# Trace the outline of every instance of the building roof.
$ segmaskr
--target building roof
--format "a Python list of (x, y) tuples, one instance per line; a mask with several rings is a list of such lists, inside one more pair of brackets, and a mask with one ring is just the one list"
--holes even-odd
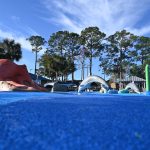
[(32, 80), (38, 80), (36, 79), (44, 81), (50, 80), (44, 77), (35, 75), (36, 74), (29, 73), (30, 77), (31, 75)]
[(124, 82), (122, 81), (127, 82), (134, 82), (132, 81), (136, 82), (138, 81), (139, 82), (143, 82), (141, 81), (145, 82), (146, 80), (136, 76), (129, 76), (131, 77), (127, 77), (124, 79), (118, 80), (120, 81)]

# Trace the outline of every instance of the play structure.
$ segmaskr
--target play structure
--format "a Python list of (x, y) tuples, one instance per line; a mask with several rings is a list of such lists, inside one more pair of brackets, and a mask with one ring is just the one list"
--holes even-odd
[[(78, 93), (80, 93), (86, 90), (91, 88), (91, 84), (94, 82), (101, 85), (101, 90), (102, 88), (103, 93), (116, 94), (117, 94), (120, 93), (118, 94), (130, 93), (131, 90), (132, 92), (140, 94), (139, 88), (138, 88), (134, 82), (132, 82), (126, 85), (127, 86), (123, 89), (118, 91), (110, 88), (109, 86), (104, 79), (98, 76), (88, 76), (87, 78), (83, 80), (79, 86), (78, 91)], [(146, 95), (150, 95), (150, 66), (148, 65), (147, 64), (145, 68), (146, 82)]]
[(115, 94), (122, 93), (120, 94), (129, 93), (130, 90), (134, 91), (136, 93), (140, 94), (140, 92), (138, 88), (135, 84), (136, 83), (130, 83), (126, 85), (128, 86), (124, 87), (126, 88), (119, 91), (114, 89), (111, 89), (104, 79), (98, 76), (89, 76), (84, 80), (82, 81), (78, 89), (78, 93), (80, 93), (86, 90), (91, 88), (91, 84), (94, 82), (101, 85), (101, 89), (100, 92), (102, 93)]
[(138, 88), (134, 82), (127, 84), (125, 88), (126, 89), (123, 89), (119, 91), (117, 92), (119, 93), (123, 93), (121, 94), (125, 93), (129, 93), (130, 90), (134, 91), (136, 93), (140, 94), (139, 88)]
[(150, 95), (150, 65), (146, 65), (145, 69), (146, 83), (146, 95)]
[(90, 88), (92, 83), (94, 82), (100, 84), (101, 84), (102, 88), (104, 89), (104, 93), (106, 93), (109, 88), (109, 87), (105, 80), (102, 78), (98, 76), (88, 76), (87, 78), (83, 80), (79, 86), (78, 91), (78, 93), (83, 92), (85, 90)]
[(0, 91), (37, 91), (46, 92), (47, 90), (45, 88), (41, 87), (38, 85), (33, 81), (32, 80), (29, 73), (28, 72), (27, 67), (24, 65), (18, 65), (11, 61), (7, 59), (0, 59)]

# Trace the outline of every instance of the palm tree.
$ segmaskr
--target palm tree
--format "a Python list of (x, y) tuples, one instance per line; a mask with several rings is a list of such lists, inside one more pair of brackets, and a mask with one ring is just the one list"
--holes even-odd
[(21, 45), (19, 43), (15, 43), (15, 41), (13, 40), (8, 39), (4, 39), (2, 43), (0, 44), (1, 46), (0, 45), (1, 50), (0, 53), (1, 51), (0, 56), (1, 58), (8, 59), (12, 61), (17, 60), (15, 61), (19, 61), (22, 57)]

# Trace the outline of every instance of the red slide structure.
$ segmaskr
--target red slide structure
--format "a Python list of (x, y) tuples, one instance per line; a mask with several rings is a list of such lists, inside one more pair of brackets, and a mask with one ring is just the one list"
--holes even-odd
[(26, 65), (18, 65), (11, 61), (7, 59), (0, 59), (0, 90), (3, 91), (46, 91), (46, 89), (39, 86), (34, 82), (32, 80), (27, 70)]

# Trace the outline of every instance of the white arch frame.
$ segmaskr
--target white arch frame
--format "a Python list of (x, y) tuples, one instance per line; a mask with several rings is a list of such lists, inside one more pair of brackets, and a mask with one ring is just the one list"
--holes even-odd
[(102, 78), (98, 76), (94, 75), (93, 76), (89, 76), (81, 82), (81, 83), (78, 88), (78, 92), (80, 93), (81, 92), (87, 88), (90, 88), (91, 83), (95, 82), (98, 83), (102, 84), (104, 86), (102, 87), (108, 89), (109, 87), (105, 80)]

